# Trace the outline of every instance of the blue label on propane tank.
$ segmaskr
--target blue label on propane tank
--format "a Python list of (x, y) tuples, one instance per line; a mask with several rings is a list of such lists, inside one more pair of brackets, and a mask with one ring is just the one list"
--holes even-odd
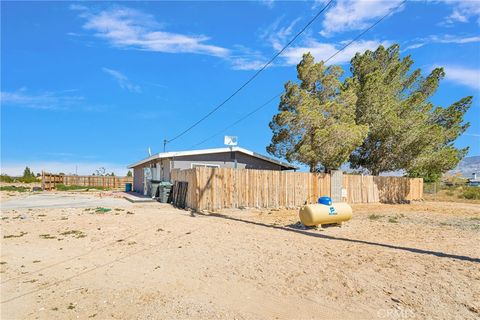
[(337, 215), (337, 214), (334, 207), (332, 206), (328, 209), (330, 209), (329, 215)]

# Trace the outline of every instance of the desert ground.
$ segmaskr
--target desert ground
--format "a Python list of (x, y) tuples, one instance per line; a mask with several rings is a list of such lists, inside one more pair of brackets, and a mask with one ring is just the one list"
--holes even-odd
[(299, 224), (297, 210), (229, 210), (206, 214), (196, 214), (159, 203), (130, 203), (114, 194), (54, 192), (28, 193), (2, 192), (1, 231), (1, 319), (334, 319), (479, 319), (480, 312), (480, 203), (426, 202), (398, 205), (374, 204), (353, 206), (354, 218), (340, 227), (305, 229)]

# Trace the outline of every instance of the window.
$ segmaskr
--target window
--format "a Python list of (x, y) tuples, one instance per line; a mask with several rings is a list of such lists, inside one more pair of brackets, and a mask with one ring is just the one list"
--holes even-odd
[(220, 165), (212, 164), (206, 164), (196, 163), (192, 163), (191, 166), (191, 168), (203, 167), (214, 168), (220, 168)]

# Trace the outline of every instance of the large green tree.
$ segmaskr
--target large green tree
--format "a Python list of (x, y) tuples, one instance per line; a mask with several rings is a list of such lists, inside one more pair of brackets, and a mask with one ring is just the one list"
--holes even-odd
[(436, 107), (429, 118), (429, 121), (433, 123), (431, 131), (423, 137), (429, 139), (429, 143), (425, 145), (424, 149), (419, 152), (417, 157), (413, 158), (406, 167), (407, 174), (412, 177), (422, 177), (427, 181), (436, 181), (447, 171), (453, 169), (468, 152), (468, 147), (459, 149), (454, 146), (454, 142), (460, 134), (468, 128), (469, 124), (464, 122), (463, 117), (465, 113), (472, 104), (472, 97), (469, 96), (462, 99), (446, 108)]
[(366, 125), (369, 129), (368, 134), (362, 145), (356, 149), (349, 159), (353, 168), (364, 168), (376, 176), (381, 172), (404, 169), (408, 175), (424, 177), (434, 181), (441, 173), (453, 168), (464, 156), (469, 148), (458, 149), (453, 146), (455, 139), (467, 129), (469, 124), (464, 122), (463, 117), (471, 104), (473, 97), (466, 97), (446, 108), (436, 107), (429, 100), (437, 90), (440, 81), (445, 75), (443, 68), (436, 68), (428, 76), (423, 77), (420, 69), (412, 70), (413, 61), (409, 55), (402, 60), (398, 44), (387, 48), (381, 46), (375, 51), (367, 51), (363, 54), (357, 53), (351, 62), (352, 82), (357, 97), (355, 121), (359, 125)]
[(33, 172), (32, 172), (28, 166), (24, 169), (23, 176), (23, 178), (29, 179), (30, 178), (34, 178), (35, 176)]
[(23, 175), (19, 180), (19, 181), (27, 183), (34, 182), (37, 180), (35, 176), (35, 175), (28, 166), (24, 169)]
[(311, 172), (317, 171), (321, 165), (325, 171), (338, 168), (347, 161), (352, 151), (362, 143), (367, 133), (367, 125), (355, 123), (355, 110), (356, 100), (355, 89), (350, 78), (343, 83), (340, 79), (344, 73), (340, 66), (325, 66), (323, 62), (315, 63), (314, 57), (308, 52), (297, 66), (299, 83), (287, 82), (278, 108), (279, 112), (274, 116), (270, 124), (273, 134), (271, 144), (266, 148), (270, 154), (308, 165)]

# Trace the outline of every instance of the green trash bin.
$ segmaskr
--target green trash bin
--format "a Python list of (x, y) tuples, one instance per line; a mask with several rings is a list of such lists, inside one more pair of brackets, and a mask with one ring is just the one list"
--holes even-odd
[(159, 202), (163, 203), (167, 203), (171, 191), (173, 184), (168, 181), (162, 181), (159, 185), (159, 196), (158, 198)]

